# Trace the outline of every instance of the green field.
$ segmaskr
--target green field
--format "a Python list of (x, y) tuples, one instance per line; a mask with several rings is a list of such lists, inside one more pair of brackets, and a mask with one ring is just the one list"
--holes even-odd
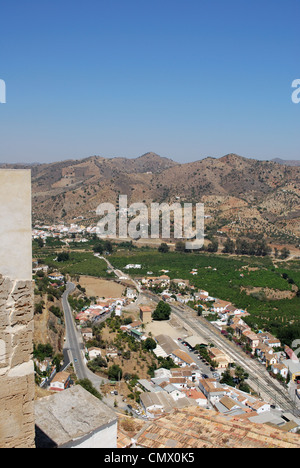
[[(208, 291), (211, 296), (230, 301), (237, 307), (248, 311), (251, 315), (244, 320), (255, 330), (268, 330), (289, 345), (293, 339), (300, 339), (300, 302), (299, 291), (297, 296), (291, 299), (270, 300), (264, 293), (264, 289), (278, 292), (285, 291), (291, 292), (293, 288), (300, 287), (300, 261), (280, 262), (276, 267), (270, 257), (242, 257), (202, 253), (185, 253), (177, 252), (159, 253), (157, 249), (117, 250), (108, 258), (116, 268), (123, 270), (128, 263), (136, 263), (141, 264), (142, 268), (137, 270), (133, 269), (129, 270), (130, 275), (139, 277), (146, 276), (148, 271), (152, 271), (156, 277), (164, 273), (160, 270), (169, 270), (170, 279), (180, 278), (189, 280), (191, 285)], [(106, 261), (95, 258), (92, 251), (93, 242), (83, 246), (88, 250), (78, 249), (78, 245), (71, 245), (68, 260), (63, 262), (55, 261), (57, 252), (67, 248), (58, 241), (39, 249), (34, 242), (34, 256), (47, 264), (51, 267), (71, 276), (85, 275), (99, 277), (108, 277)], [(246, 291), (242, 288), (260, 288), (259, 293)], [(197, 276), (190, 275), (193, 268), (198, 270)]]
[(112, 275), (107, 272), (107, 265), (105, 261), (94, 257), (93, 253), (89, 252), (72, 252), (72, 250), (69, 254), (69, 260), (61, 262), (55, 261), (55, 256), (52, 255), (45, 258), (44, 261), (50, 267), (58, 270), (64, 274), (68, 274), (72, 277), (83, 275), (98, 277), (111, 277)]
[[(267, 288), (278, 291), (291, 291), (293, 283), (300, 288), (300, 262), (282, 263), (276, 269), (270, 257), (235, 257), (216, 255), (169, 252), (163, 254), (153, 250), (152, 252), (114, 253), (110, 258), (112, 264), (121, 269), (129, 263), (138, 263), (142, 265), (142, 269), (138, 270), (130, 269), (130, 275), (141, 276), (147, 275), (147, 271), (151, 271), (157, 276), (163, 274), (160, 270), (169, 270), (170, 279), (181, 278), (190, 280), (190, 284), (208, 291), (211, 296), (230, 301), (237, 307), (248, 311), (251, 315), (245, 319), (252, 328), (256, 330), (262, 329), (270, 331), (280, 338), (285, 338), (285, 342), (290, 342), (290, 335), (294, 338), (300, 338), (300, 297), (298, 296), (292, 299), (268, 300), (262, 295), (248, 294), (240, 287), (261, 288)], [(193, 269), (198, 269), (198, 273), (195, 277), (189, 273)]]

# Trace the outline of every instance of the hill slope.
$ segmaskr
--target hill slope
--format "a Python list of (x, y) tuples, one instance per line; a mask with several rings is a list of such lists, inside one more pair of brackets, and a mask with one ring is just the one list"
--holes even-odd
[(127, 195), (129, 204), (133, 202), (145, 202), (149, 204), (154, 201), (171, 203), (177, 200), (189, 202), (205, 202), (206, 214), (213, 216), (208, 223), (212, 223), (214, 227), (229, 233), (235, 233), (246, 230), (265, 233), (274, 237), (297, 242), (296, 237), (300, 236), (300, 166), (285, 165), (272, 161), (261, 161), (246, 158), (233, 154), (229, 154), (217, 159), (211, 157), (190, 163), (180, 164), (151, 152), (135, 159), (117, 158), (109, 159), (95, 156), (80, 160), (70, 160), (57, 163), (32, 165), (33, 209), (34, 220), (45, 222), (71, 221), (78, 216), (83, 216), (88, 223), (97, 221), (95, 209), (102, 202), (106, 201), (116, 204), (120, 195)]

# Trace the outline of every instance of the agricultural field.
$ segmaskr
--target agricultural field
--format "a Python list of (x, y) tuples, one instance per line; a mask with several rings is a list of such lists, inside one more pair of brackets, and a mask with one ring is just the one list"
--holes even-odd
[[(114, 251), (109, 257), (112, 264), (123, 271), (125, 266), (130, 263), (141, 264), (142, 268), (128, 270), (129, 274), (136, 277), (151, 276), (159, 276), (163, 274), (162, 270), (169, 270), (168, 274), (171, 279), (180, 278), (189, 280), (191, 285), (208, 291), (211, 296), (230, 301), (237, 307), (247, 310), (251, 315), (244, 320), (255, 330), (268, 330), (289, 345), (293, 339), (300, 339), (300, 260), (289, 261), (291, 262), (275, 260), (269, 257), (256, 257), (195, 253), (173, 252), (162, 253), (153, 248), (144, 248), (132, 250), (115, 246)], [(67, 247), (56, 241), (40, 249), (34, 242), (34, 257), (39, 259), (54, 269), (73, 277), (86, 276), (98, 278), (109, 278), (114, 276), (107, 272), (107, 266), (104, 260), (94, 257), (92, 249), (94, 243), (85, 246), (87, 250), (79, 250), (74, 244)], [(68, 258), (58, 261), (57, 254), (61, 252), (68, 252)], [(197, 269), (197, 275), (191, 275), (192, 269)]]
[(41, 256), (37, 257), (45, 264), (54, 270), (57, 270), (66, 276), (67, 273), (70, 277), (89, 276), (99, 278), (110, 278), (115, 276), (107, 272), (107, 265), (105, 261), (95, 257), (92, 252), (85, 252), (69, 251), (66, 259), (59, 261), (55, 251), (53, 251), (51, 255), (49, 251), (46, 256)]
[[(129, 263), (138, 263), (143, 266), (140, 270), (129, 269), (131, 276), (149, 276), (146, 272), (151, 271), (155, 277), (163, 274), (160, 270), (169, 270), (168, 275), (172, 279), (178, 278), (189, 279), (191, 285), (208, 291), (211, 296), (230, 301), (237, 307), (247, 310), (251, 315), (244, 320), (255, 330), (268, 330), (280, 338), (284, 339), (287, 344), (300, 337), (300, 299), (299, 295), (300, 283), (300, 261), (274, 263), (270, 257), (237, 257), (221, 255), (198, 254), (173, 252), (161, 253), (154, 251), (124, 253), (116, 252), (110, 258), (113, 265), (121, 269)], [(192, 269), (197, 269), (197, 275), (194, 276), (190, 273)]]

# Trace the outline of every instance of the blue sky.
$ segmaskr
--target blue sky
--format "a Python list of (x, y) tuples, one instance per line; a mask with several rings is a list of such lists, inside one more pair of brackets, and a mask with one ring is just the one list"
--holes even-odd
[(133, 157), (152, 151), (180, 162), (194, 161), (207, 156), (220, 157), (230, 152), (259, 159), (285, 158), (299, 160), (300, 106), (291, 102), (292, 81), (300, 77), (299, 55), (300, 33), (299, 21), (300, 9), (299, 0), (184, 0), (121, 0), (51, 0), (9, 0), (1, 4), (0, 53), (0, 79), (6, 80), (7, 102), (0, 105), (0, 162), (46, 162), (87, 157), (91, 155)]

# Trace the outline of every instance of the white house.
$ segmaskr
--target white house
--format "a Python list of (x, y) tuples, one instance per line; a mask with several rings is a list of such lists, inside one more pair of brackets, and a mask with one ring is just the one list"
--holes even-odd
[(90, 359), (92, 360), (99, 356), (101, 356), (101, 349), (96, 347), (92, 347), (88, 349), (88, 354)]
[(280, 374), (285, 380), (287, 377), (289, 372), (287, 366), (286, 366), (282, 363), (276, 363), (271, 366), (271, 368), (272, 372), (277, 375), (278, 374)]
[(137, 295), (137, 294), (136, 290), (131, 288), (127, 288), (126, 293), (126, 297), (129, 299), (134, 299)]
[(198, 405), (198, 406), (205, 407), (206, 407), (207, 403), (208, 403), (207, 399), (203, 393), (198, 389), (194, 388), (189, 388), (191, 389), (184, 390), (184, 392), (187, 398), (190, 398), (194, 400)]
[(170, 369), (160, 368), (154, 371), (155, 378), (165, 378), (169, 379), (172, 375)]
[(197, 365), (193, 358), (190, 357), (186, 352), (179, 349), (175, 349), (177, 350), (172, 351), (171, 356), (175, 363), (181, 366), (197, 366)]
[(267, 402), (257, 400), (253, 403), (249, 403), (248, 401), (247, 406), (248, 406), (253, 410), (260, 414), (264, 412), (270, 411), (270, 404), (266, 403)]
[(64, 371), (60, 372), (58, 372), (52, 380), (50, 384), (50, 391), (62, 391), (69, 387), (70, 383), (70, 374)]
[(48, 275), (49, 276), (47, 277), (53, 281), (62, 281), (64, 280), (64, 276), (62, 274), (55, 272), (56, 273), (52, 273)]
[(123, 268), (126, 269), (141, 269), (141, 264), (128, 264)]

